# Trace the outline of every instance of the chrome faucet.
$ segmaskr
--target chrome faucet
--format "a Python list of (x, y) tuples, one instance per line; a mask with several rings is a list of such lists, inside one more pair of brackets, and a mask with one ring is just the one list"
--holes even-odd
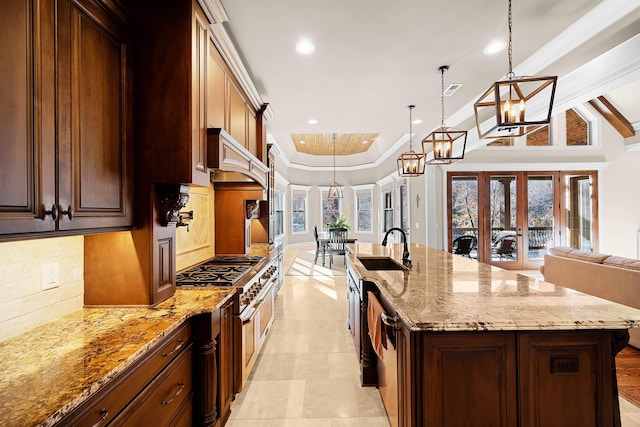
[(410, 254), (408, 249), (408, 245), (407, 238), (405, 231), (397, 227), (393, 227), (388, 230), (385, 235), (383, 239), (381, 244), (386, 247), (389, 234), (394, 231), (399, 231), (402, 235), (402, 241), (404, 244), (404, 248), (402, 260), (403, 264), (407, 267), (412, 268), (412, 262), (410, 259)]

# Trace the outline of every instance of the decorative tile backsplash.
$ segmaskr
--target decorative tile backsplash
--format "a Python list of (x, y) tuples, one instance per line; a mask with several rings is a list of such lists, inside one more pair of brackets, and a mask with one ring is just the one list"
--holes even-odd
[(0, 243), (0, 341), (25, 332), (35, 327), (59, 318), (82, 308), (84, 297), (83, 265), (84, 261), (84, 236), (63, 237)]

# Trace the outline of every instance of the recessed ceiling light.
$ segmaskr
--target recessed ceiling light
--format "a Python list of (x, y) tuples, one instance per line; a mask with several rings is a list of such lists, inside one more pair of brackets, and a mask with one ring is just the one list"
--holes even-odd
[(484, 49), (483, 52), (486, 55), (492, 55), (497, 53), (503, 50), (506, 46), (506, 42), (501, 40), (491, 41)]
[(422, 124), (423, 122), (423, 120), (421, 119), (416, 119), (411, 122), (414, 124)]
[(314, 44), (310, 41), (306, 39), (302, 39), (296, 44), (295, 48), (297, 52), (303, 55), (308, 55), (314, 52), (315, 48)]
[(317, 124), (318, 122), (318, 120), (314, 119), (310, 119), (306, 122), (309, 124)]

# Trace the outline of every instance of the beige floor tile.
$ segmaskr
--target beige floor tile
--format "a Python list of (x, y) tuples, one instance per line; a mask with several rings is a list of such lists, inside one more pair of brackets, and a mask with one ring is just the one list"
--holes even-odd
[(241, 419), (270, 419), (301, 418), (303, 413), (303, 409), (305, 389), (305, 381), (301, 380), (281, 380), (269, 381), (265, 380), (263, 381), (247, 381), (246, 385), (241, 394), (244, 394), (241, 400), (234, 402), (231, 409), (232, 410), (230, 419), (238, 420)]
[(304, 419), (281, 419), (272, 421), (271, 427), (332, 427), (332, 422), (331, 418), (312, 418), (308, 419), (302, 418)]
[(225, 425), (225, 427), (272, 427), (274, 422), (270, 419), (245, 420), (238, 420), (230, 419)]
[(269, 354), (265, 353), (260, 356), (251, 375), (251, 380), (294, 380), (325, 379), (330, 375), (329, 355), (326, 353), (275, 353)]
[(359, 378), (359, 370), (357, 357), (354, 350), (344, 353), (328, 353), (329, 379), (346, 379)]
[(347, 418), (333, 418), (332, 421), (331, 427), (389, 427), (390, 425), (388, 420), (385, 415), (385, 417), (369, 417)]

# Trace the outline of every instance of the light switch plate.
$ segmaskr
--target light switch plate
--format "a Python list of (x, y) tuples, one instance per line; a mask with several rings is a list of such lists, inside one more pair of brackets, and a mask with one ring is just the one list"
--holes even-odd
[(42, 268), (42, 290), (45, 290), (54, 288), (59, 287), (59, 263), (52, 263), (48, 264), (44, 264)]

